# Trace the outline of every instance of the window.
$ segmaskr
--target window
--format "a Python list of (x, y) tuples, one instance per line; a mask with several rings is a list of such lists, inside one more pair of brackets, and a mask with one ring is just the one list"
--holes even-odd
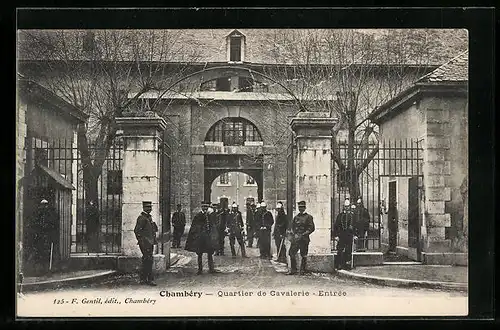
[(244, 77), (240, 77), (239, 80), (239, 84), (238, 88), (240, 92), (252, 92), (254, 83), (252, 78)]
[(224, 78), (220, 78), (216, 79), (216, 91), (230, 91), (231, 81), (232, 80), (228, 77), (222, 77)]
[(229, 173), (224, 173), (219, 176), (219, 184), (224, 185), (228, 185), (230, 184), (229, 177)]
[(107, 194), (110, 195), (117, 195), (122, 194), (122, 171), (120, 170), (108, 170), (107, 175)]
[(242, 38), (239, 36), (233, 36), (231, 37), (230, 38), (230, 61), (236, 62), (240, 62), (241, 60), (241, 50)]
[(260, 134), (255, 126), (250, 122), (242, 118), (227, 118), (218, 122), (211, 128), (207, 134), (205, 141), (222, 142), (226, 145), (244, 145), (248, 141), (262, 141)]
[(248, 185), (256, 185), (255, 179), (251, 176), (247, 175), (245, 175), (245, 184)]

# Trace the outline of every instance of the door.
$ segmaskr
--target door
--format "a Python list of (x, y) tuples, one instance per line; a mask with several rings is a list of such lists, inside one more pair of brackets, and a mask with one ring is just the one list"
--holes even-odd
[(396, 181), (391, 181), (393, 182), (389, 182), (389, 190), (388, 213), (388, 219), (389, 241), (389, 252), (396, 252), (397, 240), (398, 225), (397, 214)]
[(409, 256), (413, 259), (420, 261), (420, 246), (419, 242), (420, 234), (420, 223), (419, 200), (418, 181), (418, 177), (410, 177), (408, 183), (408, 238)]

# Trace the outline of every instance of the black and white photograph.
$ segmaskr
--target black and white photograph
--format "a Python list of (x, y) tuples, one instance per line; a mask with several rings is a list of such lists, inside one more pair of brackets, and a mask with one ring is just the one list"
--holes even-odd
[(235, 28), (159, 29), (17, 29), (16, 180), (16, 304), (18, 317), (99, 317), (384, 316), (464, 316), (468, 314), (468, 228), (469, 126), (468, 122), (469, 38), (467, 29), (378, 28), (371, 29)]

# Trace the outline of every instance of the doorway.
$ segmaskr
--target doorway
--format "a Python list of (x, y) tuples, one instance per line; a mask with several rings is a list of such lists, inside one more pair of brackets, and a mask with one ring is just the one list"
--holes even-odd
[(397, 200), (396, 189), (396, 181), (390, 181), (389, 184), (389, 188), (388, 215), (388, 222), (389, 238), (389, 242), (388, 251), (395, 253), (397, 244), (398, 224)]
[(420, 203), (419, 198), (418, 177), (412, 177), (408, 179), (408, 239), (409, 257), (419, 262), (421, 258), (420, 243), (420, 211), (419, 207)]

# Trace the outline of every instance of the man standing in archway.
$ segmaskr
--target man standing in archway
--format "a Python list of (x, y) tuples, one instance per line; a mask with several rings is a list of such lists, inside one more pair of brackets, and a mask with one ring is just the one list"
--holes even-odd
[(229, 234), (229, 239), (232, 257), (236, 257), (235, 240), (237, 240), (240, 246), (243, 259), (246, 258), (245, 244), (244, 243), (243, 236), (244, 224), (242, 218), (241, 212), (239, 212), (237, 204), (233, 203), (231, 207), (231, 211), (229, 212), (227, 226), (227, 231)]
[(273, 218), (272, 213), (267, 210), (267, 204), (264, 202), (261, 203), (260, 222), (257, 218), (258, 223), (260, 226), (259, 236), (259, 240), (260, 258), (263, 259), (272, 259), (271, 252), (271, 229), (274, 222)]
[(247, 206), (247, 213), (246, 222), (248, 247), (253, 247), (253, 244), (255, 232), (255, 205), (254, 201), (251, 201)]
[(173, 240), (172, 247), (175, 248), (179, 248), (180, 246), (180, 242), (185, 229), (186, 221), (185, 215), (182, 211), (182, 206), (181, 204), (177, 204), (177, 209), (174, 213), (172, 217), (173, 233)]

